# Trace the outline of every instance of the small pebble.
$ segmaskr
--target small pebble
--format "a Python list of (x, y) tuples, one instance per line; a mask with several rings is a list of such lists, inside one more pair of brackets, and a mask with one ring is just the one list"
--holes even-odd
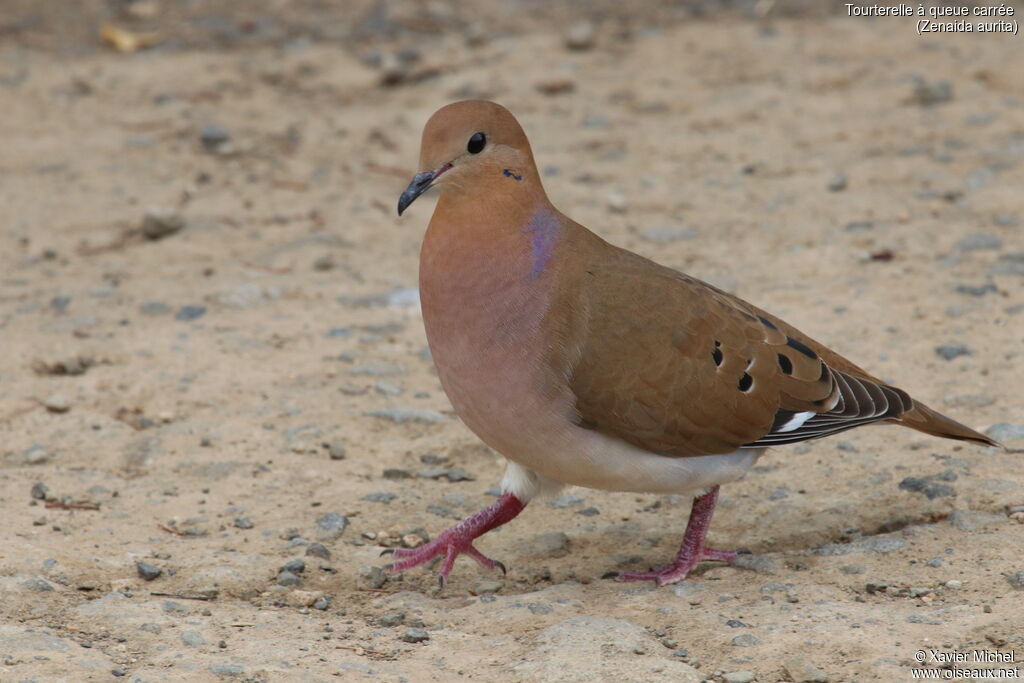
[(379, 617), (377, 623), (383, 627), (392, 627), (400, 625), (405, 621), (405, 613), (401, 612), (392, 612)]
[(181, 321), (189, 321), (197, 319), (201, 317), (206, 313), (206, 309), (204, 306), (196, 305), (186, 305), (181, 307), (175, 316), (175, 319)]
[(41, 482), (36, 482), (32, 487), (30, 491), (31, 498), (37, 500), (45, 500), (49, 492), (47, 485)]
[(998, 250), (1002, 248), (1003, 244), (1003, 240), (999, 235), (988, 233), (972, 233), (962, 238), (955, 244), (955, 248), (962, 251), (987, 250)]
[(835, 174), (829, 182), (827, 187), (829, 191), (838, 192), (845, 190), (848, 185), (848, 180), (845, 173), (840, 172)]
[(912, 99), (913, 103), (923, 106), (932, 106), (952, 100), (953, 96), (953, 87), (951, 82), (947, 80), (929, 81), (923, 78), (917, 77), (915, 83)]
[(246, 517), (242, 517), (234, 519), (234, 527), (241, 529), (252, 529), (254, 525), (250, 518)]
[(157, 207), (150, 207), (144, 214), (140, 227), (140, 231), (147, 239), (158, 240), (180, 231), (186, 224), (185, 219), (178, 213), (172, 209)]
[(387, 576), (382, 568), (374, 566), (362, 566), (358, 572), (359, 582), (362, 587), (368, 587), (376, 589), (380, 588), (387, 582)]
[(59, 414), (68, 412), (70, 410), (71, 406), (70, 400), (62, 394), (57, 393), (51, 395), (44, 400), (43, 404), (47, 411)]
[(331, 559), (331, 553), (323, 544), (315, 542), (307, 545), (305, 552), (306, 555), (316, 557), (327, 560)]
[(405, 632), (399, 637), (403, 642), (412, 643), (418, 643), (427, 641), (430, 637), (428, 632), (422, 628), (410, 627), (405, 630)]
[(1021, 570), (1006, 576), (1006, 579), (1010, 586), (1018, 590), (1024, 590), (1024, 570)]
[(755, 673), (748, 671), (739, 671), (737, 672), (733, 672), (722, 674), (722, 680), (726, 683), (750, 683), (755, 680)]
[(757, 637), (751, 634), (742, 634), (735, 637), (730, 641), (732, 646), (739, 647), (749, 647), (756, 646), (761, 644), (761, 640)]
[(318, 527), (317, 536), (318, 541), (331, 541), (337, 539), (343, 534), (349, 523), (348, 517), (337, 512), (333, 512), (323, 515), (315, 521)]
[(565, 36), (565, 44), (568, 49), (578, 51), (588, 50), (594, 47), (596, 35), (596, 30), (594, 24), (587, 20), (581, 20), (570, 26)]
[(347, 454), (347, 450), (344, 445), (339, 442), (330, 442), (328, 445), (328, 452), (331, 460), (342, 460), (346, 458)]
[(230, 141), (230, 133), (226, 127), (216, 124), (207, 124), (202, 127), (200, 134), (200, 140), (202, 145), (206, 151), (213, 152), (219, 151)]
[(296, 574), (301, 574), (305, 572), (306, 564), (304, 560), (300, 559), (294, 559), (284, 564), (280, 569), (282, 571), (287, 571)]
[(941, 345), (935, 348), (935, 353), (945, 360), (949, 361), (962, 356), (972, 355), (974, 352), (964, 345)]
[(152, 581), (162, 575), (163, 571), (161, 568), (152, 564), (140, 561), (135, 563), (138, 575), (146, 581)]
[(486, 579), (478, 582), (472, 592), (477, 595), (482, 595), (490, 593), (497, 593), (503, 588), (504, 584), (498, 580)]
[(287, 571), (281, 571), (278, 575), (277, 580), (277, 584), (281, 586), (295, 586), (301, 584), (301, 578), (293, 572)]

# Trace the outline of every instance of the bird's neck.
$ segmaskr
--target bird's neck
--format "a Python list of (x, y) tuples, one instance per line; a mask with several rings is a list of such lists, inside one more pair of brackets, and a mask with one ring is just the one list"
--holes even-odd
[(421, 256), (421, 279), (434, 277), (447, 279), (480, 271), (473, 279), (487, 280), (497, 287), (536, 281), (543, 275), (552, 258), (561, 235), (561, 218), (542, 191), (509, 178), (508, 183), (485, 189), (455, 188), (442, 193), (425, 236)]

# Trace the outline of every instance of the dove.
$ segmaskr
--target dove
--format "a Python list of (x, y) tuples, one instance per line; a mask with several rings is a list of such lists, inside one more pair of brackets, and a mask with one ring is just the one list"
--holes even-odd
[(487, 569), (506, 567), (475, 548), (475, 539), (515, 518), (534, 497), (571, 485), (611, 491), (691, 494), (695, 497), (680, 549), (671, 564), (644, 572), (617, 572), (607, 575), (620, 581), (655, 581), (659, 586), (682, 580), (703, 560), (734, 562), (738, 553), (708, 548), (706, 537), (721, 485), (740, 479), (768, 448), (824, 437), (869, 424), (890, 423), (935, 436), (997, 447), (996, 441), (933, 410), (767, 312), (702, 281), (615, 246), (557, 210), (546, 196), (526, 134), (505, 107), (488, 101), (460, 101), (441, 108), (425, 123), (418, 170), (397, 203), (399, 216), (425, 191), (437, 188), (440, 194), (421, 247), (419, 278), (423, 323), (439, 379), (456, 413), (470, 430), (507, 460), (498, 500), (417, 548), (385, 550), (394, 556), (386, 570), (401, 573), (440, 557), (439, 580), (443, 587), (459, 554), (468, 556)]

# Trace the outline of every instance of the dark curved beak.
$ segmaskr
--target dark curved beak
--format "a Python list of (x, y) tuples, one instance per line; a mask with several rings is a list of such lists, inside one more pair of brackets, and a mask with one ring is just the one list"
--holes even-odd
[(398, 214), (400, 217), (405, 210), (417, 197), (430, 188), (434, 179), (435, 175), (431, 170), (426, 172), (417, 173), (400, 197), (397, 206)]
[(452, 167), (451, 162), (434, 171), (427, 171), (416, 174), (404, 192), (400, 196), (397, 207), (398, 214), (400, 217), (407, 207), (419, 196), (429, 189), (437, 178)]

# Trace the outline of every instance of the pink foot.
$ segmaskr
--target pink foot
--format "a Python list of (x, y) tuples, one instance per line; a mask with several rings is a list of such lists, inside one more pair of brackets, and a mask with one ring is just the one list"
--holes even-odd
[(445, 556), (439, 572), (439, 583), (443, 587), (458, 555), (465, 554), (471, 557), (486, 569), (500, 568), (505, 574), (506, 568), (501, 562), (486, 557), (473, 546), (473, 541), (487, 532), (506, 523), (516, 517), (526, 505), (511, 493), (504, 493), (495, 504), (463, 520), (442, 533), (432, 541), (420, 547), (412, 549), (387, 549), (382, 554), (392, 554), (398, 560), (385, 566), (385, 570), (392, 573), (399, 573), (426, 563), (439, 556)]
[(688, 525), (680, 548), (673, 564), (646, 572), (610, 572), (603, 578), (614, 578), (618, 581), (654, 581), (660, 586), (682, 581), (702, 560), (715, 560), (730, 563), (736, 559), (737, 552), (711, 549), (704, 546), (705, 539), (717, 499), (719, 487), (716, 486), (694, 500)]

